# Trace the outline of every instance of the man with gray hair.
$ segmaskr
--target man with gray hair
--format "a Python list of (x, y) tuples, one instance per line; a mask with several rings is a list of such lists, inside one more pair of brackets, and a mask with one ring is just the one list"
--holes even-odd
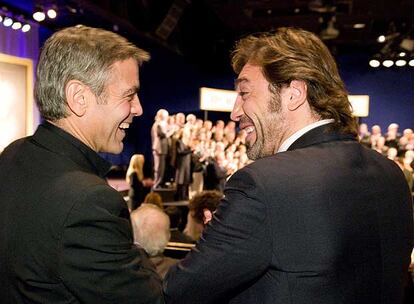
[(0, 156), (0, 276), (2, 280), (0, 295), (2, 303), (162, 303), (161, 281), (143, 250), (133, 245), (130, 221), (127, 207), (121, 195), (109, 186), (104, 178), (111, 165), (96, 153), (101, 152), (118, 153), (122, 152), (124, 135), (134, 117), (143, 114), (137, 94), (139, 89), (139, 66), (149, 59), (149, 54), (135, 46), (119, 35), (104, 30), (76, 25), (53, 34), (46, 42), (39, 59), (35, 89), (36, 102), (44, 120), (33, 135), (16, 141), (7, 147)]
[(179, 262), (177, 260), (163, 255), (164, 250), (167, 245), (170, 238), (170, 221), (168, 216), (165, 212), (155, 205), (151, 204), (143, 204), (131, 213), (131, 219), (134, 235), (134, 240), (135, 244), (142, 247), (147, 252), (150, 257), (150, 259), (156, 267), (158, 273), (163, 278), (171, 266)]

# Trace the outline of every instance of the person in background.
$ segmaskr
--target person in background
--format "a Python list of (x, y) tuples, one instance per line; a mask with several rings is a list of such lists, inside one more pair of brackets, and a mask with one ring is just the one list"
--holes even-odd
[(143, 204), (150, 204), (154, 205), (158, 207), (162, 210), (163, 210), (163, 201), (161, 195), (155, 192), (151, 192), (147, 194), (144, 199)]
[(175, 176), (176, 190), (175, 198), (177, 201), (184, 200), (188, 200), (189, 196), (189, 186), (191, 182), (191, 159), (193, 151), (191, 145), (192, 140), (191, 136), (191, 132), (185, 132), (183, 128), (179, 133), (176, 144), (176, 154), (177, 152), (176, 161), (176, 172)]
[(166, 161), (168, 153), (168, 139), (174, 132), (174, 128), (168, 129), (168, 119), (169, 115), (168, 111), (164, 109), (161, 109), (156, 112), (155, 121), (151, 129), (151, 133), (154, 167), (153, 166), (154, 174), (154, 183), (153, 188), (164, 187), (165, 182), (164, 177), (166, 165)]
[(68, 27), (55, 33), (45, 42), (39, 58), (35, 88), (35, 99), (44, 120), (33, 135), (16, 141), (8, 146), (0, 156), (0, 275), (2, 279), (0, 286), (0, 298), (2, 303), (163, 303), (161, 280), (143, 250), (134, 246), (128, 209), (123, 197), (105, 181), (105, 176), (111, 165), (99, 156), (98, 152), (119, 153), (123, 150), (123, 140), (134, 117), (142, 115), (142, 108), (137, 94), (140, 87), (139, 66), (149, 59), (149, 54), (135, 46), (119, 35), (105, 30), (83, 26)]
[(145, 197), (149, 192), (152, 185), (152, 181), (148, 179), (144, 179), (144, 174), (143, 169), (145, 160), (144, 155), (140, 154), (134, 154), (130, 160), (129, 166), (127, 170), (126, 176), (126, 180), (130, 187), (128, 193), (128, 209), (131, 211), (139, 207), (143, 201)]
[(170, 267), (178, 262), (178, 260), (163, 255), (164, 250), (168, 243), (170, 236), (170, 225), (169, 218), (161, 209), (154, 205), (150, 204), (144, 204), (131, 213), (131, 219), (134, 236), (134, 241), (136, 245), (142, 247), (150, 257), (150, 259), (154, 264), (159, 275), (163, 278)]
[(394, 148), (398, 148), (398, 143), (401, 136), (402, 135), (398, 132), (399, 126), (397, 123), (392, 123), (388, 126), (387, 131), (388, 132), (384, 135), (385, 139), (385, 144), (387, 147)]
[(371, 134), (368, 130), (368, 127), (366, 123), (361, 123), (359, 126), (359, 132), (358, 134), (360, 143), (364, 146), (371, 148)]
[(343, 82), (340, 77), (334, 60), (328, 49), (314, 33), (294, 28), (279, 28), (273, 32), (248, 36), (240, 40), (232, 54), (232, 65), (238, 77), (235, 83), (238, 94), (230, 117), (246, 132), (247, 155), (255, 162), (235, 172), (226, 183), (224, 195), (211, 221), (193, 250), (181, 261), (171, 268), (164, 281), (166, 303), (270, 303), (317, 303), (321, 304), (358, 303), (372, 303), (393, 304), (402, 302), (413, 243), (413, 216), (411, 195), (402, 172), (395, 163), (376, 152), (362, 147), (357, 138), (357, 127)]
[(214, 213), (218, 206), (223, 195), (221, 192), (213, 190), (207, 190), (201, 192), (197, 194), (190, 200), (189, 205), (189, 211), (187, 219), (187, 224), (184, 233), (190, 237), (195, 240), (199, 240), (204, 228), (211, 220)]
[(382, 148), (378, 147), (378, 143), (379, 141), (383, 141), (385, 145), (385, 139), (382, 135), (381, 127), (378, 125), (373, 125), (371, 128), (371, 148), (375, 150), (378, 150)]

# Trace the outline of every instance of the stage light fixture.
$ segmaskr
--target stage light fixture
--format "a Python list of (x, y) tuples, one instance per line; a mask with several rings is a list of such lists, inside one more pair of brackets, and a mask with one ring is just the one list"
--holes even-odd
[(382, 64), (384, 66), (388, 68), (394, 65), (394, 62), (392, 61), (393, 60), (387, 59), (383, 61)]
[(386, 41), (386, 37), (384, 35), (380, 35), (377, 39), (378, 42), (383, 43)]
[(44, 12), (42, 7), (40, 5), (36, 5), (35, 12), (33, 14), (33, 19), (39, 22), (40, 22), (44, 21), (46, 16)]
[(12, 25), (13, 23), (13, 22), (12, 18), (8, 17), (5, 17), (3, 21), (3, 25), (6, 27), (8, 27)]
[(3, 20), (3, 18), (0, 14), (0, 24)]
[(12, 25), (12, 29), (17, 30), (18, 30), (22, 27), (22, 23), (18, 21), (15, 21)]
[(57, 16), (57, 12), (56, 8), (52, 7), (53, 8), (49, 8), (47, 11), (47, 16), (51, 19), (55, 19)]
[(396, 66), (401, 67), (405, 66), (407, 63), (407, 61), (403, 59), (399, 59), (395, 62)]
[(380, 66), (380, 61), (376, 59), (372, 59), (369, 61), (369, 65), (374, 68), (376, 68)]
[(29, 31), (30, 31), (31, 27), (30, 24), (27, 23), (23, 25), (21, 30), (23, 30), (21, 31), (25, 33)]
[(411, 59), (408, 63), (409, 66), (414, 67), (414, 59)]
[(353, 25), (353, 28), (356, 29), (362, 29), (366, 27), (366, 24), (364, 23), (357, 23)]

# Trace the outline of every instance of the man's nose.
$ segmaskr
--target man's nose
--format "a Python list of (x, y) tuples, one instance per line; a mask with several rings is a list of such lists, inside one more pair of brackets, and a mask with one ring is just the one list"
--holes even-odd
[(235, 103), (233, 107), (233, 109), (231, 113), (230, 118), (234, 121), (239, 121), (241, 116), (243, 115), (242, 103), (242, 99), (241, 96), (237, 96)]
[(132, 100), (131, 109), (131, 113), (135, 116), (141, 116), (143, 114), (143, 110), (138, 96), (136, 95), (134, 99)]

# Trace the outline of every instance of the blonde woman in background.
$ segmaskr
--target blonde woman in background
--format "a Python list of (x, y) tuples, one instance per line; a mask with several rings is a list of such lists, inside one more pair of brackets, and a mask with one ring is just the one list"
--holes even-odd
[(134, 210), (140, 206), (144, 199), (146, 194), (149, 192), (149, 187), (151, 187), (151, 181), (144, 178), (144, 173), (143, 171), (145, 160), (144, 156), (141, 154), (135, 154), (131, 157), (128, 169), (126, 175), (126, 181), (130, 186), (128, 194), (129, 198), (127, 203), (130, 211)]

